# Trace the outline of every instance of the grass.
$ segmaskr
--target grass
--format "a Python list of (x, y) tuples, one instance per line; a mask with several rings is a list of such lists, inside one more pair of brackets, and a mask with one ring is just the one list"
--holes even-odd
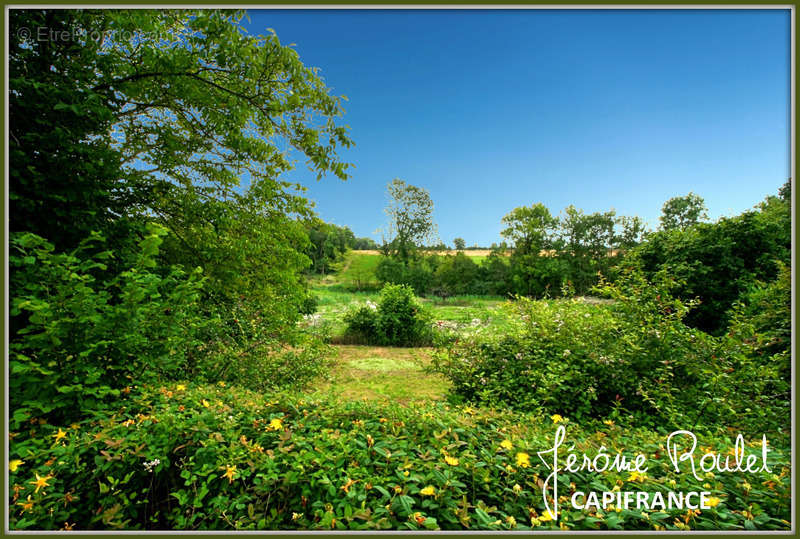
[(351, 401), (366, 400), (372, 402), (381, 401), (404, 405), (444, 400), (449, 386), (448, 382), (440, 375), (427, 373), (423, 369), (430, 363), (431, 348), (404, 348), (349, 345), (336, 345), (335, 367), (331, 370), (331, 379), (314, 392), (323, 395), (334, 395), (339, 399)]
[[(369, 301), (379, 303), (379, 289), (374, 277), (374, 271), (380, 259), (380, 255), (351, 252), (345, 258), (335, 273), (311, 279), (310, 285), (313, 293), (318, 299), (317, 312), (308, 319), (311, 331), (325, 338), (339, 352), (331, 379), (317, 390), (345, 400), (384, 400), (404, 404), (441, 400), (445, 398), (449, 385), (443, 378), (423, 372), (430, 359), (431, 348), (378, 347), (354, 344), (353, 339), (344, 336), (345, 329), (344, 316), (348, 310)], [(421, 303), (431, 311), (436, 329), (443, 334), (460, 337), (478, 334), (495, 335), (505, 333), (514, 323), (505, 309), (499, 307), (509, 299), (501, 296), (462, 295), (444, 299), (436, 297), (420, 298)]]

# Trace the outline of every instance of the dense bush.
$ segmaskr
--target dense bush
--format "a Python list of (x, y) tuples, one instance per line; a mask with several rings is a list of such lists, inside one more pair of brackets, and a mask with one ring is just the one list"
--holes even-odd
[(405, 262), (396, 257), (382, 256), (375, 269), (375, 276), (382, 284), (402, 284), (411, 287), (416, 294), (425, 295), (434, 287), (433, 276), (438, 266), (440, 257), (434, 255), (425, 257), (418, 257)]
[(479, 287), (480, 275), (480, 266), (470, 257), (459, 251), (455, 256), (446, 256), (438, 266), (432, 278), (436, 288), (450, 296), (455, 295), (463, 295), (479, 293), (476, 289)]
[[(556, 418), (475, 409), (451, 410), (441, 405), (411, 409), (397, 406), (310, 400), (302, 395), (262, 395), (237, 388), (174, 383), (163, 386), (137, 388), (108, 413), (75, 425), (33, 423), (11, 433), (9, 525), (11, 529), (146, 529), (226, 530), (285, 529), (328, 530), (440, 529), (459, 530), (585, 530), (789, 529), (791, 502), (791, 473), (785, 442), (770, 439), (769, 465), (772, 473), (707, 475), (698, 481), (689, 472), (675, 473), (664, 456), (664, 435), (619, 424), (582, 427), (567, 420), (567, 440), (592, 458), (604, 445), (608, 453), (645, 453), (649, 468), (646, 475), (613, 472), (598, 474), (586, 472), (560, 474), (559, 492), (598, 490), (710, 491), (718, 502), (713, 508), (692, 513), (685, 510), (643, 512), (631, 509), (585, 512), (562, 500), (558, 522), (549, 518), (543, 502), (542, 481), (550, 472), (535, 454), (552, 446)], [(731, 436), (700, 440), (702, 447), (727, 454), (734, 445)], [(759, 452), (759, 448), (748, 445), (747, 454)]]
[(395, 285), (387, 284), (383, 288), (377, 305), (369, 303), (351, 310), (345, 315), (346, 335), (358, 337), (371, 344), (403, 346), (430, 345), (432, 341), (433, 335), (431, 316), (415, 298), (412, 288), (406, 285)]
[(205, 281), (199, 270), (187, 274), (179, 268), (157, 271), (156, 260), (165, 230), (154, 224), (140, 243), (140, 252), (131, 260), (115, 261), (124, 271), (109, 276), (106, 262), (114, 255), (101, 249), (104, 238), (95, 234), (69, 254), (55, 254), (53, 245), (32, 233), (12, 236), (10, 257), (13, 296), (9, 315), (26, 322), (9, 344), (11, 424), (16, 426), (33, 416), (67, 422), (85, 415), (88, 411), (106, 405), (132, 385), (192, 376), (211, 381), (225, 380), (254, 389), (302, 385), (326, 372), (325, 348), (312, 338), (282, 333), (280, 340), (261, 333), (257, 319), (241, 317), (223, 320), (201, 304)]
[(790, 265), (791, 223), (789, 203), (776, 197), (770, 197), (756, 209), (731, 218), (723, 218), (714, 223), (700, 223), (685, 229), (662, 231), (651, 234), (645, 242), (631, 252), (626, 262), (641, 268), (649, 277), (664, 269), (683, 283), (676, 294), (683, 299), (699, 298), (702, 302), (687, 318), (687, 323), (716, 335), (723, 334), (728, 323), (728, 312), (736, 301), (757, 281), (770, 282), (778, 275), (778, 262)]
[(203, 281), (199, 272), (188, 274), (176, 269), (163, 276), (153, 270), (164, 229), (152, 227), (150, 233), (140, 243), (140, 254), (121, 273), (101, 280), (95, 277), (107, 269), (105, 261), (113, 257), (109, 250), (88, 256), (87, 250), (95, 250), (104, 239), (95, 234), (70, 254), (54, 254), (52, 244), (33, 234), (18, 234), (11, 239), (10, 265), (13, 270), (10, 316), (26, 319), (26, 324), (10, 343), (10, 400), (12, 425), (18, 425), (32, 416), (47, 416), (57, 420), (68, 421), (120, 394), (120, 390), (133, 383), (183, 376), (197, 356), (201, 345), (200, 337), (205, 327), (215, 321), (203, 318), (198, 302)]
[(516, 313), (520, 327), (506, 335), (459, 342), (437, 356), (433, 366), (453, 382), (455, 392), (470, 400), (495, 405), (508, 405), (520, 410), (543, 410), (580, 419), (610, 417), (626, 411), (634, 414), (645, 424), (667, 426), (693, 424), (705, 418), (697, 417), (699, 409), (707, 416), (718, 411), (715, 406), (704, 404), (715, 397), (708, 382), (722, 363), (714, 356), (714, 340), (699, 331), (688, 327), (682, 321), (691, 306), (671, 297), (670, 289), (675, 285), (663, 275), (652, 284), (632, 273), (615, 285), (605, 283), (601, 291), (613, 298), (613, 304), (600, 306), (581, 303), (577, 300), (544, 302), (521, 298), (506, 307)]
[(722, 339), (722, 355), (728, 362), (727, 368), (733, 381), (720, 389), (719, 398), (749, 403), (744, 412), (756, 424), (761, 424), (764, 428), (790, 430), (791, 392), (791, 272), (789, 268), (781, 264), (777, 279), (769, 284), (757, 283), (734, 306), (731, 312), (729, 331)]

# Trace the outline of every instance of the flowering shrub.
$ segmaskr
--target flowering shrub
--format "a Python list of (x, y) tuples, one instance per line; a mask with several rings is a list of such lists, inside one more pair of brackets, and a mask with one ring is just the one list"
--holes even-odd
[[(706, 474), (697, 479), (689, 471), (674, 472), (666, 457), (664, 434), (612, 423), (581, 426), (560, 415), (551, 417), (435, 405), (414, 410), (396, 406), (309, 399), (302, 395), (274, 394), (265, 396), (235, 387), (178, 382), (163, 386), (135, 388), (113, 411), (73, 425), (45, 425), (35, 419), (10, 434), (10, 529), (246, 529), (380, 530), (387, 529), (517, 530), (694, 529), (789, 529), (791, 484), (788, 440), (770, 440), (769, 472)], [(545, 508), (543, 494), (551, 491), (545, 481), (549, 472), (535, 452), (552, 447), (555, 429), (564, 424), (571, 450), (591, 455), (605, 451), (647, 454), (648, 473), (564, 473), (559, 476), (560, 513), (555, 521)], [(575, 491), (618, 490), (656, 491), (710, 491), (714, 506), (706, 510), (639, 511), (617, 507), (601, 510), (574, 509), (568, 500)], [(735, 443), (728, 436), (711, 439), (700, 436), (700, 446), (727, 455)], [(748, 440), (748, 452), (758, 452), (759, 438)]]
[(344, 319), (347, 326), (345, 334), (351, 337), (359, 337), (370, 344), (404, 346), (428, 345), (432, 342), (433, 334), (430, 315), (417, 300), (411, 286), (387, 284), (382, 288), (377, 306), (369, 303), (346, 313)]
[(517, 328), (500, 337), (480, 337), (455, 343), (435, 358), (434, 369), (448, 377), (454, 383), (454, 391), (466, 399), (525, 410), (541, 410), (568, 415), (577, 419), (612, 417), (627, 409), (647, 425), (682, 428), (719, 419), (721, 414), (730, 414), (730, 408), (715, 400), (716, 385), (726, 365), (716, 354), (716, 341), (701, 331), (687, 327), (682, 321), (693, 304), (670, 297), (671, 281), (662, 274), (655, 282), (647, 282), (638, 274), (628, 274), (613, 285), (603, 282), (599, 290), (615, 300), (608, 306), (587, 305), (577, 300), (548, 302), (519, 298), (505, 307), (516, 314)]
[(126, 269), (110, 276), (106, 261), (114, 256), (108, 251), (99, 251), (105, 240), (95, 234), (70, 254), (55, 253), (53, 245), (34, 234), (19, 234), (11, 241), (10, 266), (13, 270), (10, 315), (19, 327), (9, 346), (11, 427), (15, 428), (34, 416), (69, 423), (117, 398), (132, 385), (191, 376), (207, 381), (225, 380), (254, 389), (303, 385), (327, 372), (326, 349), (317, 339), (284, 333), (281, 340), (258, 331), (258, 320), (231, 318), (223, 322), (219, 314), (210, 313), (200, 304), (205, 282), (199, 269), (189, 274), (174, 266), (163, 275), (154, 269), (165, 229), (151, 224), (148, 234), (139, 242), (139, 252), (117, 265)]

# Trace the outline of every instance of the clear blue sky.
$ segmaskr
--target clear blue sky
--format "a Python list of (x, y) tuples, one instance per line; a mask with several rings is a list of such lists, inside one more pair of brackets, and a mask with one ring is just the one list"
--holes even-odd
[(712, 218), (741, 213), (776, 191), (790, 175), (790, 16), (788, 10), (712, 10), (704, 11), (608, 10), (251, 10), (245, 26), (251, 34), (262, 34), (272, 27), (284, 44), (294, 43), (304, 65), (317, 67), (334, 94), (348, 96), (345, 118), (356, 146), (341, 155), (357, 166), (347, 183), (330, 176), (318, 182), (301, 162), (289, 178), (307, 185), (323, 220), (350, 227), (359, 236), (370, 236), (385, 223), (386, 184), (396, 177), (429, 190), (434, 202), (434, 217), (442, 240), (449, 244), (460, 235), (470, 245), (500, 242), (501, 218), (515, 207), (542, 201), (555, 215), (571, 203), (587, 212), (614, 210), (619, 214), (640, 216), (654, 227), (666, 199), (692, 191), (704, 197)]

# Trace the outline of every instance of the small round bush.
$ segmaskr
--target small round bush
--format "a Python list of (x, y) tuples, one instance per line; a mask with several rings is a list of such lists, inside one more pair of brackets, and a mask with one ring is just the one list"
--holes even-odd
[(381, 291), (378, 306), (363, 306), (350, 311), (345, 317), (347, 335), (360, 337), (371, 344), (398, 346), (417, 346), (430, 344), (432, 340), (431, 316), (418, 301), (411, 287), (407, 285), (386, 284)]

